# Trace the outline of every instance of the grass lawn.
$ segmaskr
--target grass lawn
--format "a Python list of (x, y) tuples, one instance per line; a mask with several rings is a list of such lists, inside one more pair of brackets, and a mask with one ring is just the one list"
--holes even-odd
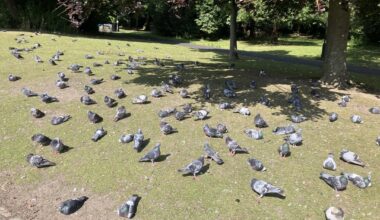
[[(0, 135), (0, 206), (9, 210), (13, 217), (44, 219), (59, 219), (64, 217), (56, 210), (60, 202), (76, 196), (87, 195), (91, 199), (71, 218), (76, 219), (118, 219), (115, 210), (131, 195), (135, 193), (142, 197), (138, 207), (137, 219), (322, 219), (326, 208), (332, 205), (344, 208), (348, 219), (369, 219), (379, 215), (380, 176), (375, 172), (380, 169), (379, 148), (375, 143), (375, 138), (379, 135), (380, 117), (367, 112), (369, 107), (380, 106), (380, 101), (374, 94), (364, 93), (354, 89), (343, 91), (321, 87), (322, 100), (315, 100), (310, 97), (309, 78), (318, 76), (319, 70), (301, 65), (283, 64), (264, 60), (243, 59), (238, 62), (236, 70), (228, 70), (227, 56), (211, 52), (202, 52), (168, 43), (153, 43), (120, 39), (90, 38), (79, 36), (36, 35), (28, 32), (1, 32), (0, 59), (0, 100), (2, 113)], [(304, 142), (302, 146), (291, 149), (292, 155), (285, 159), (280, 159), (276, 150), (283, 142), (283, 137), (272, 134), (271, 130), (276, 127), (290, 124), (289, 117), (293, 110), (286, 100), (290, 92), (290, 82), (300, 84), (304, 109), (302, 113), (310, 119), (296, 126), (302, 129)], [(318, 178), (323, 162), (329, 152), (334, 152), (338, 168), (336, 172), (328, 172), (336, 175), (343, 171), (354, 172), (363, 176), (372, 171), (373, 186), (362, 191), (350, 183), (346, 191), (337, 193)], [(206, 108), (210, 113), (210, 118), (204, 121), (195, 121), (191, 118), (178, 122), (172, 117), (163, 119), (178, 129), (178, 133), (165, 136), (160, 131), (157, 113), (160, 109), (179, 106), (189, 102), (197, 109)], [(180, 175), (177, 170), (203, 154), (203, 144), (208, 141), (214, 149), (219, 152), (225, 163), (221, 166), (206, 160), (206, 171), (196, 180)], [(206, 123), (213, 126), (221, 122), (227, 125), (231, 137), (249, 150), (250, 154), (240, 154), (230, 158), (224, 140), (207, 138), (201, 129)], [(156, 88), (173, 73), (177, 73), (185, 79), (184, 87), (191, 93), (191, 99), (182, 99), (178, 93), (181, 88), (176, 88), (174, 94), (168, 94), (158, 99), (150, 97), (151, 89)], [(256, 201), (257, 195), (250, 189), (250, 182), (253, 177), (267, 181), (284, 189), (287, 198), (264, 197), (259, 205)], [(49, 147), (38, 147), (30, 139), (34, 133), (42, 133), (52, 138), (59, 137), (73, 149), (56, 156)], [(103, 102), (103, 96), (108, 95), (114, 97), (113, 91), (121, 86), (126, 92), (128, 97), (118, 100), (118, 106), (124, 105), (131, 116), (118, 122), (111, 121), (117, 108), (108, 108)], [(136, 153), (132, 148), (132, 144), (122, 145), (117, 141), (122, 134), (135, 133), (140, 127), (149, 143), (141, 153)], [(253, 116), (260, 112), (269, 124), (269, 128), (263, 128), (264, 140), (255, 141), (245, 136), (243, 129), (253, 128)], [(117, 59), (127, 59), (130, 54), (134, 58), (145, 56), (147, 65), (143, 66), (132, 75), (126, 73), (125, 66), (112, 66)], [(227, 111), (221, 111), (216, 106), (222, 101), (231, 101), (240, 106), (245, 98), (253, 115), (246, 117)], [(96, 93), (90, 96), (99, 103), (88, 107), (80, 103), (79, 98), (86, 93), (82, 89), (93, 78), (105, 78), (105, 83), (93, 86)], [(153, 166), (149, 163), (136, 162), (159, 141), (161, 145), (161, 152), (169, 157)], [(53, 168), (37, 169), (29, 166), (25, 160), (27, 153), (37, 153), (57, 163)], [(343, 147), (356, 152), (368, 166), (363, 168), (344, 163), (337, 158)], [(48, 104), (42, 103), (38, 97), (27, 98), (21, 92), (21, 87), (27, 87), (38, 93), (46, 92), (58, 98), (60, 102)], [(226, 78), (235, 80), (239, 86), (237, 98), (230, 100), (220, 95)], [(8, 46), (22, 48), (32, 46), (37, 41), (43, 46), (29, 53), (23, 52), (24, 60), (18, 60), (9, 54)], [(66, 68), (73, 63), (91, 67), (95, 75), (89, 77), (83, 73), (72, 73)], [(266, 172), (254, 172), (246, 162), (251, 156), (260, 159), (267, 168)], [(54, 126), (50, 124), (51, 116), (69, 113), (73, 118), (64, 124)], [(54, 85), (59, 71), (65, 72), (70, 87), (60, 90)], [(109, 133), (96, 144), (90, 140), (96, 128), (104, 127)], [(131, 105), (132, 98), (141, 94), (149, 95), (151, 103), (144, 105)], [(87, 110), (93, 110), (103, 117), (104, 121), (98, 124), (91, 124), (87, 118)], [(212, 99), (207, 101), (201, 97), (201, 86), (210, 83), (213, 93)], [(56, 66), (51, 66), (47, 61), (58, 49), (65, 53)], [(345, 109), (338, 107), (337, 102), (343, 94), (351, 94), (352, 100)], [(270, 108), (254, 103), (264, 94), (274, 102)], [(40, 119), (32, 118), (29, 111), (33, 106), (45, 112), (46, 116)], [(363, 116), (364, 124), (352, 124), (350, 118), (354, 113)], [(339, 113), (339, 120), (334, 123), (328, 121), (328, 113), (333, 111)], [(23, 77), (19, 81), (9, 82), (7, 77), (10, 72)], [(156, 57), (163, 60), (165, 67), (157, 67), (151, 61)], [(251, 80), (256, 80), (259, 88), (252, 90), (247, 86)], [(92, 62), (104, 63), (106, 59), (112, 63), (98, 67), (92, 67)], [(259, 79), (258, 72), (263, 67), (269, 76)], [(16, 44), (15, 37), (24, 37), (29, 43)], [(185, 70), (178, 72), (174, 66), (179, 63), (185, 63)], [(33, 55), (38, 55), (46, 62), (39, 64), (34, 62)], [(109, 80), (112, 74), (120, 74), (121, 80), (115, 81)], [(92, 54), (96, 58), (88, 60), (84, 59), (85, 54)], [(103, 51), (105, 55), (97, 55), (96, 51)], [(201, 65), (195, 66), (193, 61), (199, 61)]]

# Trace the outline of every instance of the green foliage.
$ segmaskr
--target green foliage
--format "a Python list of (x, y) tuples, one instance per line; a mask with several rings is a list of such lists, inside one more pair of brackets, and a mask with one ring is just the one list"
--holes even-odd
[(367, 1), (365, 0), (355, 1), (354, 15), (355, 15), (352, 23), (354, 28), (353, 31), (353, 36), (360, 40), (362, 40), (374, 43), (380, 43), (380, 18), (379, 20), (380, 12), (380, 0), (375, 0)]
[(198, 15), (196, 20), (195, 21), (198, 26), (199, 26), (200, 30), (209, 35), (214, 35), (214, 36), (220, 33), (221, 29), (228, 27), (226, 22), (228, 17), (228, 13), (223, 6), (216, 4), (214, 0), (205, 0), (203, 1), (197, 1), (196, 6), (197, 15)]

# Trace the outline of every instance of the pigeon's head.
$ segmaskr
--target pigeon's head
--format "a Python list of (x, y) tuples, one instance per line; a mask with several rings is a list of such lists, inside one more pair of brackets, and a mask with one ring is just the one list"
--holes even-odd
[(345, 175), (341, 175), (339, 179), (339, 181), (340, 181), (342, 185), (347, 185), (348, 183), (348, 179)]
[(328, 155), (328, 158), (333, 158), (334, 156), (334, 154), (330, 152)]
[(204, 163), (204, 160), (205, 156), (202, 156), (197, 159), (203, 163)]
[(26, 156), (27, 161), (28, 161), (35, 155), (31, 153)]
[(233, 140), (228, 136), (225, 138), (225, 141), (227, 144)]

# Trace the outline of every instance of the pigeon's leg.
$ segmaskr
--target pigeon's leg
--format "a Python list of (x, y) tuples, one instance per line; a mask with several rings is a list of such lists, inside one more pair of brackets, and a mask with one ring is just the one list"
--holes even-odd
[(195, 173), (193, 175), (193, 180), (197, 180), (197, 177)]
[(151, 160), (152, 164), (152, 166), (155, 166), (154, 160)]

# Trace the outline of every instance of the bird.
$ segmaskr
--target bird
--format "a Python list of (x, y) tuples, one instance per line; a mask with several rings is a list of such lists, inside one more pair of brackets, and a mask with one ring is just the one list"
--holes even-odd
[(207, 111), (203, 109), (202, 109), (198, 111), (196, 111), (192, 114), (195, 116), (195, 120), (203, 120), (207, 118), (208, 116), (208, 111)]
[(139, 128), (136, 134), (134, 134), (134, 144), (133, 148), (138, 151), (140, 151), (144, 143), (144, 136), (141, 129)]
[(153, 164), (155, 160), (159, 158), (161, 154), (160, 149), (161, 144), (159, 143), (157, 143), (154, 148), (142, 157), (139, 161), (140, 162), (147, 162), (149, 161), (153, 163), (151, 164)]
[(376, 144), (380, 146), (380, 137), (379, 135), (376, 139)]
[(365, 165), (363, 161), (361, 160), (357, 154), (351, 151), (349, 151), (345, 149), (343, 149), (340, 153), (340, 159), (348, 163), (354, 164), (357, 165), (364, 167)]
[(87, 85), (84, 86), (84, 90), (87, 94), (91, 94), (95, 93), (95, 90), (91, 87)]
[(108, 96), (105, 96), (104, 99), (103, 98), (105, 104), (110, 108), (111, 108), (117, 105), (117, 104), (116, 100)]
[(31, 111), (31, 115), (35, 118), (40, 118), (44, 116), (46, 114), (44, 113), (40, 110), (36, 108), (31, 108), (30, 113)]
[(208, 137), (223, 138), (223, 133), (219, 132), (216, 128), (209, 127), (209, 126), (207, 123), (203, 128), (204, 134)]
[(284, 144), (280, 145), (279, 149), (278, 150), (280, 157), (284, 158), (285, 157), (290, 156), (291, 153), (289, 144), (286, 141)]
[(260, 70), (259, 73), (259, 77), (265, 77), (266, 76), (266, 72), (264, 70)]
[(285, 138), (289, 143), (290, 144), (294, 146), (296, 145), (297, 146), (302, 144), (303, 140), (301, 131), (303, 130), (300, 129), (296, 132), (291, 134), (287, 137)]
[(162, 81), (161, 85), (162, 91), (166, 93), (169, 93), (173, 94), (173, 91), (169, 84), (166, 83)]
[(261, 198), (269, 194), (273, 194), (278, 195), (282, 197), (285, 197), (284, 192), (281, 188), (275, 186), (263, 180), (259, 180), (255, 178), (254, 177), (251, 181), (251, 189), (258, 194), (259, 194), (259, 198)]
[(135, 104), (144, 104), (148, 102), (148, 99), (146, 95), (140, 95), (138, 96), (133, 98), (132, 103)]
[(260, 114), (257, 114), (254, 119), (254, 122), (255, 126), (259, 128), (263, 128), (268, 127), (268, 125), (264, 119), (262, 118)]
[(48, 60), (49, 64), (53, 65), (57, 65), (57, 63), (52, 59), (50, 59)]
[(92, 136), (91, 140), (95, 142), (96, 142), (106, 135), (107, 133), (106, 129), (105, 131), (103, 127), (100, 127), (102, 128), (96, 130), (95, 134)]
[(127, 117), (128, 115), (127, 111), (126, 110), (125, 106), (122, 106), (118, 107), (118, 108), (114, 117), (114, 121), (116, 122), (122, 119)]
[(132, 195), (118, 210), (118, 215), (121, 217), (125, 217), (129, 219), (133, 218), (136, 212), (137, 208), (137, 206), (139, 198), (137, 195)]
[(92, 71), (90, 67), (85, 67), (83, 71), (86, 75), (91, 76), (93, 72)]
[(185, 104), (184, 104), (182, 108), (185, 113), (191, 113), (193, 109), (191, 104), (187, 103)]
[(112, 74), (110, 78), (112, 80), (119, 80), (121, 77), (117, 75), (113, 74)]
[(132, 134), (124, 134), (119, 138), (119, 142), (125, 144), (125, 143), (129, 143), (133, 141), (134, 139), (134, 135)]
[(67, 200), (61, 203), (58, 209), (60, 212), (61, 213), (65, 215), (69, 215), (75, 212), (80, 209), (88, 198), (89, 197), (83, 196), (81, 197)]
[(72, 117), (69, 115), (64, 115), (60, 116), (53, 116), (51, 120), (51, 124), (54, 125), (58, 125), (63, 123), (69, 120)]
[(68, 77), (67, 79), (65, 75), (63, 72), (58, 72), (57, 74), (58, 78), (62, 81), (66, 81), (64, 82), (68, 81)]
[(211, 97), (211, 89), (209, 84), (207, 84), (203, 89), (203, 95), (206, 100), (210, 99)]
[(123, 89), (121, 88), (119, 88), (115, 90), (114, 93), (117, 98), (121, 99), (125, 97), (126, 97), (126, 95)]
[(375, 114), (380, 114), (380, 107), (371, 107), (369, 110), (370, 113)]
[(334, 155), (331, 153), (329, 153), (327, 158), (328, 159), (324, 160), (323, 164), (323, 168), (326, 168), (324, 169), (335, 171), (337, 167), (336, 163), (334, 159)]
[(159, 112), (157, 113), (160, 118), (164, 118), (167, 117), (176, 112), (176, 108), (166, 108), (168, 109), (163, 109), (159, 110)]
[(263, 139), (263, 134), (262, 130), (249, 129), (245, 129), (244, 132), (248, 137), (253, 139), (258, 140)]
[(237, 153), (248, 153), (248, 150), (246, 148), (242, 148), (237, 142), (228, 136), (225, 138), (225, 142), (228, 148), (230, 153), (232, 154), (230, 155), (235, 155)]
[(31, 137), (32, 141), (33, 141), (43, 146), (48, 146), (50, 144), (51, 140), (50, 138), (40, 133), (36, 133), (38, 134), (35, 134)]
[(347, 102), (343, 100), (337, 104), (339, 105), (337, 106), (343, 107), (347, 107)]
[(61, 89), (67, 88), (68, 86), (66, 82), (65, 82), (60, 79), (56, 81), (56, 86)]
[(237, 89), (237, 86), (235, 81), (231, 80), (225, 80), (225, 82), (224, 82), (227, 89), (232, 90), (232, 91)]
[(176, 170), (179, 172), (183, 173), (184, 175), (188, 174), (192, 174), (193, 175), (193, 179), (195, 179), (197, 174), (202, 170), (204, 163), (204, 157), (202, 156), (195, 160), (194, 160), (190, 163), (184, 167), (180, 169)]
[(344, 211), (340, 208), (334, 207), (332, 206), (327, 209), (326, 208), (325, 214), (326, 220), (344, 220)]
[(253, 170), (260, 171), (266, 171), (266, 168), (261, 161), (254, 158), (249, 158), (247, 161), (247, 162)]
[(294, 94), (298, 94), (299, 92), (299, 86), (293, 83), (292, 85), (291, 83), (291, 93)]
[(246, 107), (243, 107), (239, 108), (233, 111), (235, 113), (239, 113), (245, 116), (249, 116), (251, 114), (249, 109)]
[(93, 55), (87, 54), (83, 57), (85, 57), (85, 59), (93, 59), (95, 57)]
[(256, 89), (257, 88), (257, 84), (255, 80), (252, 80), (249, 85), (250, 88), (252, 89)]
[(334, 122), (334, 121), (338, 120), (338, 114), (334, 112), (333, 112), (329, 114), (329, 120), (330, 122)]
[(16, 59), (23, 59), (24, 57), (18, 52), (12, 50), (11, 53)]
[(101, 116), (94, 112), (90, 111), (88, 111), (87, 114), (88, 118), (90, 121), (90, 122), (94, 123), (98, 123), (102, 121), (103, 119)]
[(161, 133), (162, 131), (164, 135), (167, 135), (172, 133), (176, 131), (178, 131), (169, 124), (167, 122), (161, 121), (159, 125), (160, 127)]
[(353, 173), (342, 172), (341, 174), (343, 175), (356, 186), (359, 188), (364, 189), (371, 186), (371, 173), (369, 173), (367, 177), (363, 177), (357, 174)]
[(26, 156), (26, 158), (27, 162), (31, 165), (35, 167), (40, 168), (52, 166), (54, 166), (57, 164), (55, 163), (50, 161), (39, 155), (33, 154), (31, 153)]
[(12, 82), (16, 81), (21, 79), (21, 77), (11, 74), (8, 75), (8, 80)]
[(90, 83), (93, 85), (101, 84), (103, 82), (103, 78), (99, 79), (92, 79), (91, 78)]
[(273, 133), (277, 135), (286, 135), (291, 134), (296, 132), (295, 127), (293, 125), (289, 125), (287, 126), (283, 126), (277, 127), (271, 131), (273, 132)]
[(292, 101), (293, 102), (291, 102), (296, 111), (301, 111), (302, 107), (302, 103), (300, 98), (299, 95), (298, 96), (297, 94), (293, 96)]
[(89, 105), (96, 104), (96, 101), (95, 101), (88, 96), (82, 96), (80, 99), (81, 103), (86, 104), (84, 105)]
[[(181, 78), (179, 75), (175, 74), (174, 75), (170, 75), (169, 78), (169, 84), (170, 84), (176, 87), (182, 84), (183, 82), (182, 76)], [(184, 64), (183, 67), (182, 69), (184, 69)]]
[(29, 97), (38, 96), (38, 94), (27, 88), (23, 87), (22, 89), (22, 93), (26, 96)]
[(151, 96), (157, 98), (161, 97), (162, 95), (162, 91), (157, 89), (158, 88), (153, 88), (153, 90), (151, 92)]
[(354, 123), (360, 124), (364, 122), (361, 117), (362, 116), (357, 115), (353, 115), (352, 117), (351, 115), (351, 121)]
[(223, 133), (223, 134), (228, 132), (228, 130), (226, 126), (227, 125), (221, 124), (223, 123), (218, 123), (216, 127), (217, 131), (221, 133)]
[(40, 95), (41, 101), (45, 103), (59, 102), (57, 101), (59, 100), (55, 97), (50, 96), (46, 93), (44, 93)]
[(310, 93), (313, 98), (315, 98), (319, 99), (321, 96), (319, 88), (313, 87), (312, 86)]
[(236, 97), (236, 92), (235, 94), (234, 90), (231, 90), (227, 88), (226, 88), (224, 89), (223, 90), (223, 95), (228, 98), (232, 98)]
[(351, 98), (349, 95), (344, 95), (344, 97), (343, 95), (341, 99), (345, 102), (350, 102)]
[(265, 106), (269, 107), (271, 104), (271, 103), (270, 99), (266, 96), (261, 96), (258, 101), (258, 103), (259, 103)]
[(177, 111), (176, 110), (174, 117), (175, 115), (176, 120), (180, 121), (184, 119), (185, 119), (186, 115), (186, 113), (185, 112)]
[(348, 179), (343, 175), (334, 176), (324, 172), (321, 172), (320, 175), (320, 179), (322, 179), (324, 181), (331, 187), (336, 191), (340, 191), (345, 190), (348, 184)]
[(305, 121), (306, 120), (308, 119), (302, 115), (292, 114), (291, 117), (291, 121), (294, 123), (300, 123)]
[(219, 105), (219, 109), (223, 110), (227, 109), (231, 109), (235, 107), (232, 105), (233, 104), (226, 102), (221, 103)]
[(204, 150), (206, 158), (211, 158), (213, 160), (219, 165), (223, 164), (224, 162), (220, 157), (218, 153), (211, 147), (209, 143), (205, 143), (204, 146)]
[(182, 89), (182, 91), (181, 89), (179, 93), (182, 98), (189, 98), (189, 93), (186, 89)]
[(65, 149), (66, 146), (65, 146), (61, 140), (62, 139), (57, 138), (53, 138), (50, 144), (50, 145), (52, 148), (54, 152), (58, 153), (62, 153)]

